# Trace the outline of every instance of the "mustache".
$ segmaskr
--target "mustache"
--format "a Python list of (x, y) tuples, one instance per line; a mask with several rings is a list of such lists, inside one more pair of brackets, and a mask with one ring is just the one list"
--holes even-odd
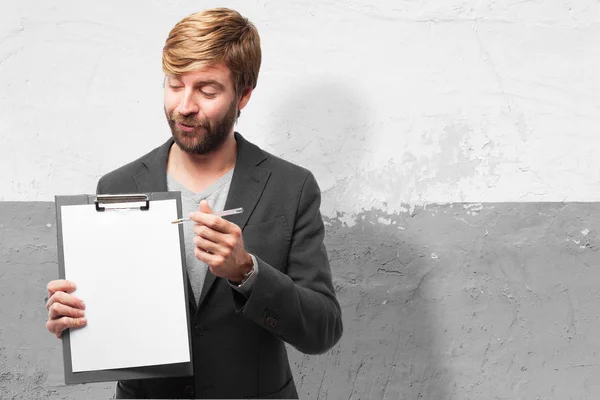
[(170, 117), (171, 120), (176, 123), (180, 123), (188, 126), (208, 128), (209, 127), (209, 123), (206, 119), (200, 120), (192, 116), (184, 116), (180, 114), (177, 114), (173, 113)]

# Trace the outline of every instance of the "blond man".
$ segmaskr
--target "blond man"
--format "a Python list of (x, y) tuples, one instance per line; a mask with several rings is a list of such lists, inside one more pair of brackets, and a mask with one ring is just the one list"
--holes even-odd
[[(307, 170), (280, 159), (262, 150), (234, 131), (235, 122), (250, 99), (257, 82), (261, 61), (260, 38), (254, 25), (234, 10), (219, 8), (190, 15), (175, 25), (164, 44), (162, 63), (165, 75), (164, 109), (172, 134), (168, 141), (142, 157), (102, 177), (98, 183), (97, 192), (109, 194), (181, 190), (184, 207), (196, 223), (185, 229), (186, 259), (189, 281), (194, 377), (119, 381), (115, 390), (118, 398), (298, 398), (285, 346), (285, 342), (308, 354), (323, 353), (336, 344), (343, 334), (340, 307), (334, 293), (328, 259), (323, 243), (324, 228), (320, 212), (320, 191), (312, 174)], [(81, 329), (87, 324), (84, 302), (73, 294), (77, 283), (56, 279), (48, 284), (48, 330), (60, 338), (65, 329)], [(225, 219), (212, 215), (214, 211), (243, 206), (245, 213)], [(165, 329), (157, 315), (157, 325), (148, 329)]]

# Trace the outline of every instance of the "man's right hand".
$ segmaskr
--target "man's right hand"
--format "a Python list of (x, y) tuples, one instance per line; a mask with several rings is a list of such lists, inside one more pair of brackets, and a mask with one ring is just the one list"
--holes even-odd
[(53, 280), (47, 284), (48, 296), (48, 300), (46, 306), (48, 313), (48, 320), (46, 324), (47, 329), (58, 338), (60, 338), (64, 330), (70, 328), (77, 328), (85, 326), (87, 322), (84, 311), (85, 306), (82, 300), (71, 294), (76, 288), (75, 284), (66, 280)]

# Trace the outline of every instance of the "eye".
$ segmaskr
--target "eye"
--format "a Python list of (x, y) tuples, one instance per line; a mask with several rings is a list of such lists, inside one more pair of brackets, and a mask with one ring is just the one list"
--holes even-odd
[(167, 83), (170, 89), (180, 89), (184, 87), (183, 83), (177, 79), (172, 77), (168, 77), (167, 79)]
[(208, 92), (204, 91), (201, 90), (202, 95), (203, 95), (208, 98), (213, 98), (218, 94), (216, 93)]

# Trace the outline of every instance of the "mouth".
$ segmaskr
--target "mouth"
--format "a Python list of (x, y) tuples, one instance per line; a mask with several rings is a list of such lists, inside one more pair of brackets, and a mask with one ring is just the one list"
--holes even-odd
[(195, 130), (196, 126), (186, 125), (179, 122), (177, 122), (176, 125), (178, 128), (185, 132), (192, 132)]

